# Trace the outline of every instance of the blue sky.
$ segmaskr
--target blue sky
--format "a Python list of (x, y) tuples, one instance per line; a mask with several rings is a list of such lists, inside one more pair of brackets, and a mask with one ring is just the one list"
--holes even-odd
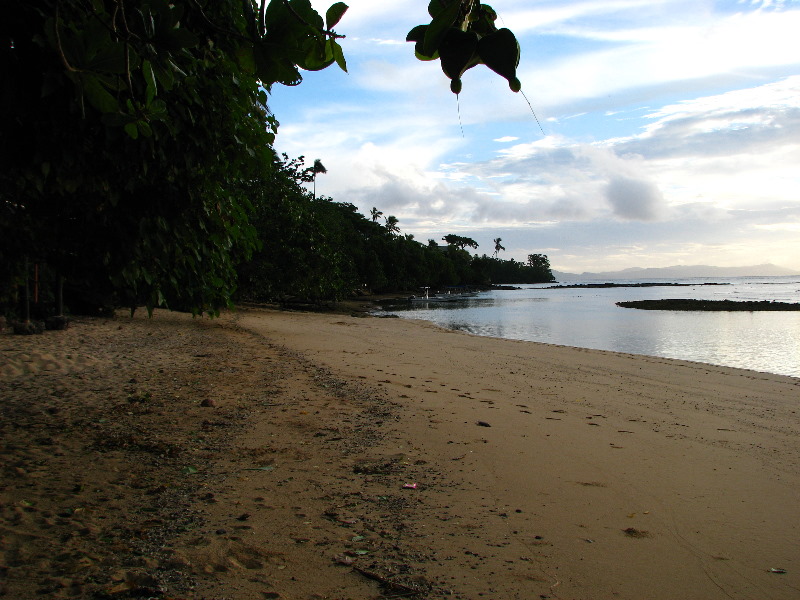
[[(269, 103), (281, 124), (275, 146), (281, 153), (321, 160), (329, 171), (317, 179), (317, 193), (356, 205), (365, 216), (373, 206), (398, 218), (401, 231), (424, 243), (451, 233), (475, 238), (479, 253), (493, 254), (493, 239), (500, 236), (506, 249), (500, 256), (522, 260), (535, 251), (547, 254), (554, 269), (575, 272), (693, 264), (733, 266), (772, 263), (800, 270), (800, 10), (800, 0), (749, 0), (718, 2), (699, 0), (495, 0), (498, 24), (514, 30), (522, 49), (518, 77), (545, 133), (540, 130), (523, 95), (510, 92), (506, 81), (481, 65), (467, 72), (457, 100), (437, 62), (419, 62), (405, 36), (413, 26), (428, 22), (427, 0), (349, 0), (350, 9), (337, 27), (348, 63), (348, 74), (335, 67), (305, 75), (297, 88), (274, 86)], [(322, 15), (331, 2), (311, 1)]]

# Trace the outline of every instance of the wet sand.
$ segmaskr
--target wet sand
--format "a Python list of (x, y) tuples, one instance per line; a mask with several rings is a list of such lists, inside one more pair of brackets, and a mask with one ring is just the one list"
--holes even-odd
[[(2, 528), (7, 594), (25, 589), (20, 577), (62, 568), (45, 551), (65, 535), (35, 469), (51, 473), (49, 488), (63, 491), (60, 502), (85, 505), (89, 532), (69, 538), (92, 564), (115, 560), (112, 578), (93, 585), (78, 564), (51, 583), (54, 597), (89, 597), (90, 589), (129, 595), (149, 588), (167, 598), (371, 598), (413, 594), (430, 598), (699, 599), (800, 598), (800, 437), (800, 379), (686, 362), (470, 336), (414, 321), (250, 309), (209, 322), (158, 312), (154, 319), (79, 322), (72, 329), (26, 339), (3, 336), (3, 395), (16, 402), (79, 403), (129, 419), (141, 426), (141, 398), (149, 392), (151, 433), (164, 423), (175, 452), (158, 455), (159, 482), (174, 494), (181, 489), (182, 516), (193, 515), (185, 530), (138, 536), (148, 544), (94, 543), (92, 551), (80, 549), (81, 535), (109, 540), (107, 504), (74, 486), (66, 471), (47, 470), (47, 449), (56, 445), (77, 471), (115, 459), (115, 510), (143, 502), (144, 493), (122, 475), (153, 472), (153, 449), (133, 442), (98, 447), (97, 439), (60, 438), (52, 423), (30, 418), (25, 428), (6, 410)], [(17, 436), (37, 439), (37, 428), (51, 427), (48, 444), (23, 448)], [(95, 393), (100, 382), (118, 382), (125, 394)], [(34, 573), (19, 558), (28, 546), (40, 569)], [(168, 504), (151, 506), (163, 527), (170, 517)], [(157, 483), (149, 482), (150, 499), (159, 497)], [(132, 526), (127, 529), (157, 531), (160, 525)], [(96, 433), (110, 440), (105, 421)], [(47, 389), (63, 386), (55, 400)]]

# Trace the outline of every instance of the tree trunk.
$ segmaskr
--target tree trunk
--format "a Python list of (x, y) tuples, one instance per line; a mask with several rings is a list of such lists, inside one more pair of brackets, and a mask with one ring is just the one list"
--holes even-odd
[(59, 271), (56, 276), (56, 312), (57, 316), (63, 316), (63, 289), (64, 279), (62, 274)]
[(24, 260), (24, 273), (23, 312), (23, 322), (26, 324), (30, 323), (30, 296), (29, 273), (29, 261), (27, 257)]
[(55, 296), (55, 310), (57, 314), (46, 319), (45, 326), (47, 330), (63, 330), (69, 328), (69, 320), (63, 313), (63, 290), (64, 278), (60, 271), (56, 273)]
[(30, 318), (30, 300), (29, 261), (27, 255), (24, 259), (24, 279), (23, 304), (22, 311), (23, 321), (14, 323), (13, 326), (14, 333), (20, 335), (28, 335), (42, 333), (42, 326), (38, 323), (33, 323)]

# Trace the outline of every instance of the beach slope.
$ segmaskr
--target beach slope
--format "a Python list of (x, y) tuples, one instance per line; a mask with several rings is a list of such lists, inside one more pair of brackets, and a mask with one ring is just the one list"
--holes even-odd
[(346, 380), (356, 379), (381, 388), (402, 407), (397, 421), (386, 427), (383, 453), (403, 452), (411, 463), (422, 461), (437, 477), (422, 478), (413, 496), (419, 511), (409, 526), (417, 542), (439, 558), (425, 569), (441, 581), (451, 580), (466, 597), (527, 598), (543, 595), (567, 598), (794, 598), (800, 591), (798, 537), (800, 441), (800, 380), (695, 363), (477, 337), (400, 319), (358, 319), (333, 316), (244, 314), (241, 323), (327, 367)]
[(4, 465), (1, 562), (7, 596), (46, 589), (53, 597), (138, 596), (201, 598), (371, 598), (410, 595), (433, 598), (696, 599), (788, 599), (800, 596), (800, 498), (800, 379), (687, 362), (471, 336), (408, 320), (244, 309), (211, 321), (157, 311), (154, 319), (83, 320), (66, 331), (28, 338), (2, 336)]

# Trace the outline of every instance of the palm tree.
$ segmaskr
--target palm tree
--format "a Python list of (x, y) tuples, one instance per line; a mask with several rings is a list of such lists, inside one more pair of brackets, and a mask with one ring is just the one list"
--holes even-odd
[(316, 177), (319, 172), (323, 174), (327, 173), (327, 170), (322, 163), (320, 159), (315, 159), (313, 166), (313, 190), (314, 198), (316, 198)]
[(493, 240), (493, 241), (495, 245), (495, 250), (494, 254), (496, 259), (500, 250), (505, 250), (505, 249), (500, 243), (503, 239), (499, 237)]
[(391, 234), (395, 233), (399, 233), (400, 230), (398, 226), (398, 219), (394, 216), (389, 216), (385, 218), (386, 224), (385, 226), (387, 231)]
[(382, 216), (383, 216), (383, 212), (378, 210), (376, 207), (373, 207), (370, 212), (371, 216), (373, 222), (377, 222), (378, 219)]

